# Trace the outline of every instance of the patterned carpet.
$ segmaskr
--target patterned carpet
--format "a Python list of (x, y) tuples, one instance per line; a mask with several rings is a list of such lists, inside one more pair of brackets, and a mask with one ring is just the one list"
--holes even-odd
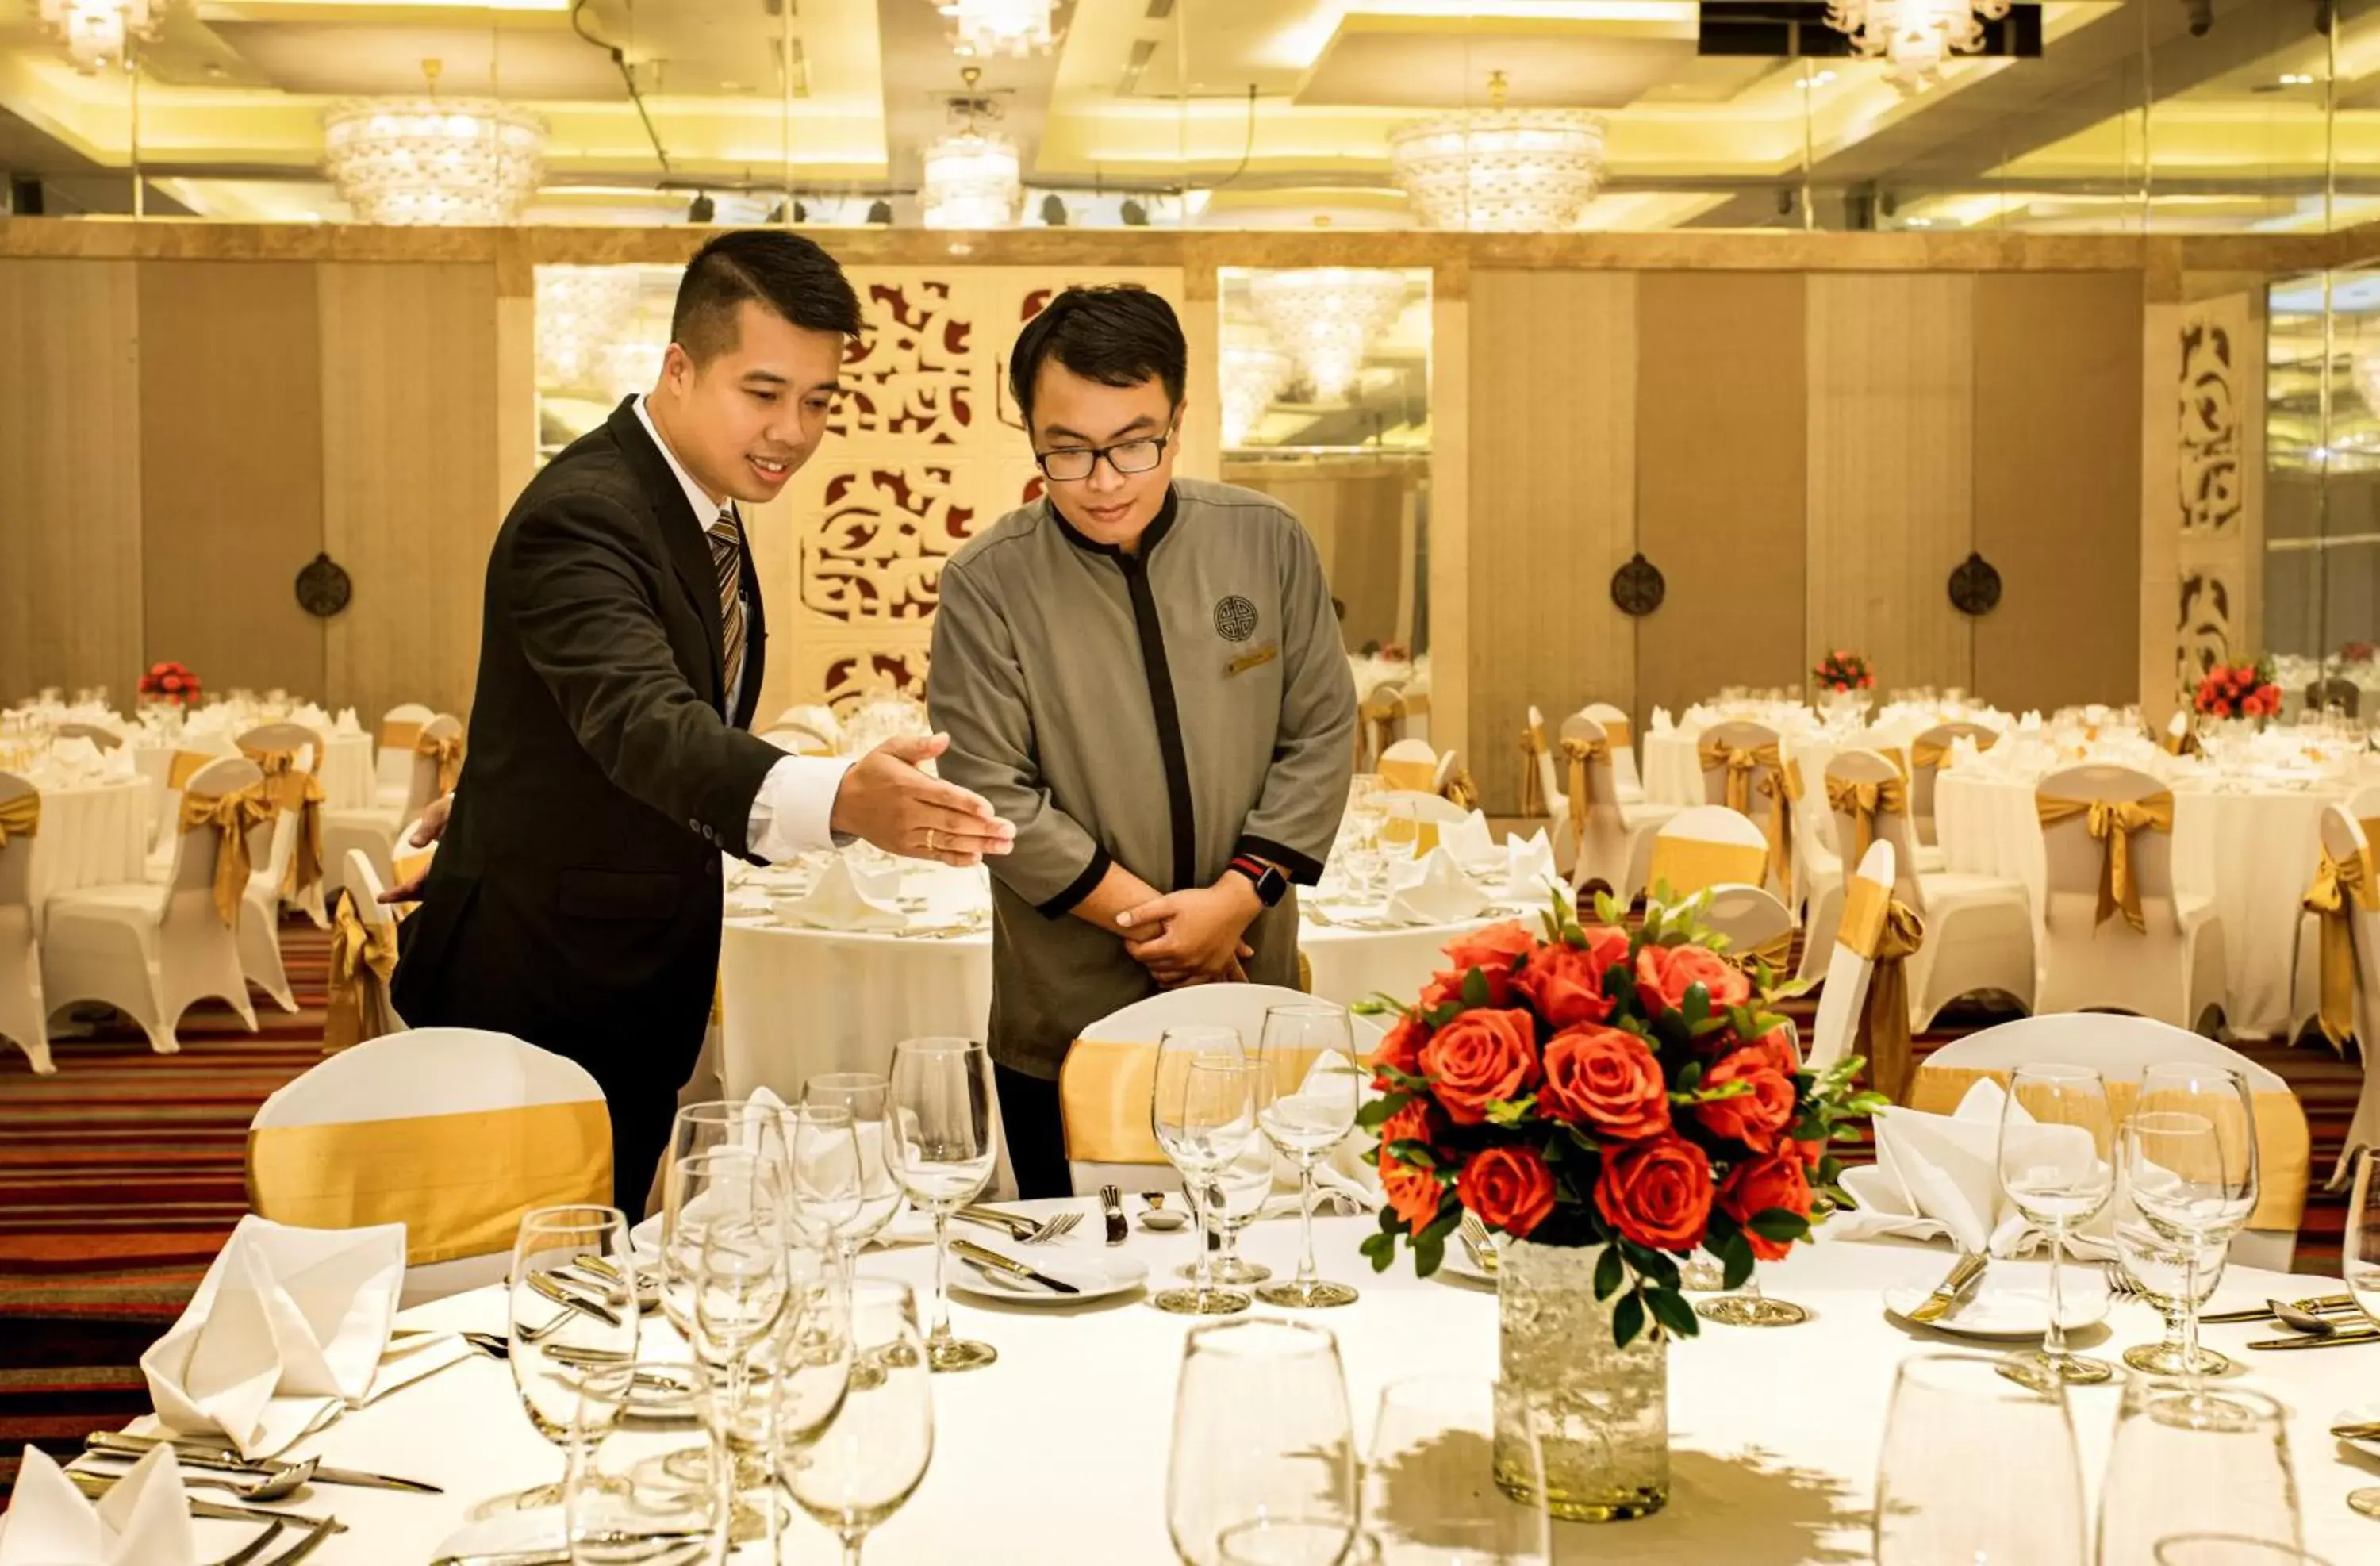
[[(320, 1059), (327, 938), (301, 921), (284, 927), (284, 956), (301, 1010), (285, 1014), (260, 999), (259, 1033), (248, 1034), (228, 1008), (209, 1004), (184, 1019), (180, 1054), (156, 1057), (130, 1026), (103, 1024), (89, 1038), (56, 1044), (57, 1075), (36, 1077), (15, 1049), (0, 1044), (0, 1499), (11, 1486), (25, 1442), (62, 1454), (76, 1450), (88, 1430), (115, 1426), (148, 1410), (138, 1356), (178, 1314), (244, 1208), (244, 1138), (248, 1122), (268, 1094)], [(2336, 1272), (2345, 1200), (2320, 1191), (2350, 1123), (2361, 1083), (2361, 1065), (2334, 1060), (2325, 1047), (2244, 1046), (2297, 1087), (2312, 1125), (2315, 1179), (2295, 1261), (2299, 1271)], [(2001, 1018), (1981, 1011), (1949, 1014), (1917, 1042), (1920, 1055)], [(1807, 998), (1787, 1006), (1806, 1033), (1815, 1003)]]

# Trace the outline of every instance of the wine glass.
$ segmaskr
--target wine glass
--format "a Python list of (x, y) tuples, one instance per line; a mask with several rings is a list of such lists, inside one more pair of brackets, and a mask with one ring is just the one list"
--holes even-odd
[[(1215, 1283), (1238, 1286), (1264, 1282), (1273, 1275), (1269, 1267), (1245, 1259), (1239, 1251), (1239, 1233), (1255, 1220), (1272, 1194), (1275, 1163), (1269, 1148), (1261, 1139), (1252, 1138), (1241, 1153), (1219, 1171), (1210, 1185), (1206, 1208), (1209, 1241), (1202, 1252), (1209, 1280)], [(1178, 1268), (1176, 1276), (1196, 1281), (1200, 1264), (1194, 1260)]]
[[(798, 1506), (839, 1536), (844, 1566), (860, 1566), (862, 1543), (871, 1530), (896, 1513), (921, 1484), (933, 1454), (933, 1422), (929, 1354), (918, 1331), (915, 1297), (905, 1285), (865, 1278), (856, 1284), (849, 1304), (853, 1369), (841, 1408), (810, 1443), (780, 1453), (780, 1476)], [(893, 1078), (895, 1097), (907, 1103), (897, 1058)]]
[(2048, 1317), (2042, 1349), (2012, 1354), (2002, 1365), (2011, 1378), (2087, 1384), (2107, 1380), (2114, 1371), (2106, 1362), (2072, 1354), (2068, 1347), (2063, 1315), (2063, 1262), (2068, 1236), (2086, 1224), (2108, 1202), (2114, 1189), (2114, 1127), (2104, 1082), (2097, 1071), (2083, 1067), (2048, 1064), (2020, 1066), (2012, 1074), (1998, 1135), (1998, 1169), (2002, 1191), (2020, 1214), (2050, 1235)]
[(629, 1566), (663, 1558), (690, 1566), (722, 1560), (725, 1546), (721, 1497), (711, 1482), (710, 1438), (699, 1414), (707, 1390), (703, 1371), (689, 1365), (628, 1362), (588, 1369), (579, 1390), (563, 1498), (565, 1535), (571, 1566)]
[(2079, 1451), (2061, 1381), (2010, 1379), (1998, 1360), (1982, 1354), (1920, 1354), (1903, 1361), (1896, 1376), (1879, 1458), (1873, 1551), (1877, 1566), (1935, 1566), (1953, 1560), (1966, 1566), (2086, 1566), (2089, 1560)]
[(706, 1234), (714, 1222), (754, 1220), (757, 1207), (765, 1203), (767, 1214), (782, 1224), (785, 1193), (783, 1157), (773, 1136), (767, 1151), (725, 1144), (675, 1159), (665, 1174), (663, 1224), (661, 1247), (662, 1306), (665, 1317), (691, 1346), (697, 1341), (696, 1303)]
[[(2348, 1215), (2342, 1236), (2341, 1272), (2348, 1290), (2365, 1317), (2380, 1327), (2380, 1199), (2374, 1198), (2375, 1167), (2380, 1167), (2380, 1153), (2370, 1147), (2357, 1150)], [(2365, 1487), (2350, 1494), (2350, 1505), (2366, 1517), (2380, 1517), (2380, 1487)]]
[[(1391, 1382), (1383, 1391), (1362, 1477), (1362, 1524), (1378, 1566), (1548, 1566), (1552, 1558), (1540, 1452), (1527, 1400), (1515, 1390), (1482, 1378), (1438, 1375)], [(1527, 1502), (1499, 1487), (1497, 1475), (1519, 1468)]]
[(2153, 1566), (2155, 1542), (2191, 1532), (2228, 1533), (2303, 1545), (2299, 1499), (2287, 1439), (2286, 1414), (2273, 1398), (2231, 1387), (2217, 1391), (2200, 1379), (2134, 1378), (2126, 1387), (2100, 1490), (2097, 1566)]
[(2184, 1260), (2182, 1368), (2199, 1366), (2197, 1271), (2203, 1252), (2221, 1248), (2242, 1228), (2257, 1205), (2259, 1164), (2251, 1091), (2241, 1073), (2216, 1064), (2190, 1063), (2155, 1066), (2145, 1071), (2121, 1140), (2126, 1192), (2152, 1229), (2181, 1252)]
[[(2222, 1247), (2197, 1247), (2193, 1272), (2190, 1248), (2165, 1237), (2134, 1209), (2117, 1219), (2113, 1226), (2119, 1264), (2144, 1300), (2160, 1310), (2166, 1327), (2160, 1342), (2126, 1348), (2121, 1357), (2130, 1367), (2157, 1376), (2221, 1375), (2233, 1363), (2220, 1353), (2201, 1344), (2193, 1359), (2186, 1358), (2189, 1305), (2202, 1306), (2218, 1287), (2226, 1257)], [(2129, 1206), (2128, 1196), (2119, 1190), (2118, 1201)]]
[(830, 1254), (839, 1251), (837, 1236), (856, 1221), (862, 1201), (861, 1170), (854, 1116), (846, 1106), (804, 1103), (782, 1111), (791, 1202), (790, 1225), (804, 1244)]
[(955, 1338), (951, 1328), (947, 1291), (948, 1226), (952, 1213), (981, 1192), (992, 1173), (1000, 1135), (991, 1062), (984, 1046), (962, 1038), (930, 1038), (901, 1041), (895, 1046), (890, 1080), (894, 1171), (908, 1198), (932, 1214), (937, 1227), (933, 1324), (927, 1343), (927, 1357), (935, 1372), (963, 1370), (994, 1363), (998, 1352), (987, 1343)]
[[(618, 1208), (595, 1206), (564, 1206), (535, 1209), (522, 1217), (517, 1230), (507, 1289), (507, 1359), (519, 1397), (539, 1436), (566, 1449), (577, 1426), (580, 1386), (589, 1363), (635, 1358), (639, 1316), (632, 1292), (599, 1271), (589, 1271), (582, 1258), (593, 1257), (615, 1269), (615, 1277), (632, 1276), (626, 1220)], [(481, 1504), (475, 1516), (554, 1506), (564, 1499), (561, 1485), (544, 1485)]]
[(899, 1212), (903, 1200), (900, 1186), (889, 1161), (887, 1123), (890, 1088), (886, 1078), (874, 1073), (834, 1073), (814, 1075), (804, 1085), (804, 1105), (843, 1109), (851, 1115), (859, 1198), (852, 1216), (834, 1229), (835, 1250), (846, 1290), (852, 1279), (857, 1254), (875, 1239)]
[(1246, 1060), (1236, 1030), (1228, 1027), (1195, 1026), (1169, 1029), (1161, 1038), (1153, 1075), (1151, 1123), (1160, 1147), (1180, 1172), (1195, 1219), (1196, 1281), (1192, 1289), (1170, 1289), (1158, 1293), (1153, 1303), (1160, 1309), (1182, 1314), (1230, 1314), (1248, 1308), (1252, 1302), (1246, 1293), (1213, 1288), (1208, 1267), (1207, 1226), (1215, 1199), (1211, 1187), (1223, 1170), (1236, 1160), (1255, 1137), (1254, 1071)]
[(1167, 1483), (1167, 1523), (1176, 1554), (1190, 1566), (1221, 1566), (1224, 1537), (1243, 1560), (1335, 1563), (1345, 1559), (1356, 1526), (1356, 1463), (1346, 1390), (1335, 1339), (1324, 1329), (1300, 1322), (1252, 1317), (1198, 1325), (1187, 1334), (1180, 1374)]
[(1357, 1109), (1359, 1081), (1349, 1016), (1342, 1007), (1318, 1002), (1268, 1007), (1263, 1025), (1255, 1075), (1257, 1123), (1267, 1140), (1298, 1168), (1302, 1215), (1300, 1259), (1294, 1280), (1257, 1290), (1257, 1298), (1269, 1305), (1297, 1309), (1352, 1305), (1359, 1293), (1348, 1284), (1318, 1280), (1314, 1251), (1313, 1208), (1317, 1198), (1316, 1169), (1320, 1160), (1353, 1130)]

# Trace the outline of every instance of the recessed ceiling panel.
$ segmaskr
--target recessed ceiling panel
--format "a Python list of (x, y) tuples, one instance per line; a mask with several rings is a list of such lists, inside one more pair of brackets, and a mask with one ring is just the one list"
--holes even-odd
[(1504, 73), (1507, 103), (1515, 106), (1614, 108), (1632, 103), (1658, 86), (1674, 81), (1696, 63), (1693, 41), (1602, 36), (1498, 34), (1451, 35), (1439, 32), (1342, 31), (1293, 100), (1302, 106), (1362, 105), (1431, 108), (1486, 103), (1491, 72)]

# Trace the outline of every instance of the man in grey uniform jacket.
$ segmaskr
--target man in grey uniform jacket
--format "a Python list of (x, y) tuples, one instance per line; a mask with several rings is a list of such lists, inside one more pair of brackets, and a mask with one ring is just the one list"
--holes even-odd
[(1055, 1081), (1068, 1047), (1087, 1023), (1160, 989), (1237, 977), (1286, 986), (1297, 983), (1297, 885), (1317, 881), (1346, 805), (1357, 704), (1319, 556), (1295, 516), (1263, 493), (1172, 477), (1186, 373), (1186, 346), (1170, 306), (1136, 287), (1065, 290), (1018, 340), (1009, 376), (1046, 483), (1047, 500), (1008, 515), (943, 567), (928, 695), (935, 726), (952, 736), (941, 775), (985, 798), (1016, 831), (1014, 852), (992, 865), (995, 973), (990, 1037), (1010, 1155), (1024, 1196), (1063, 1196), (1069, 1188)]

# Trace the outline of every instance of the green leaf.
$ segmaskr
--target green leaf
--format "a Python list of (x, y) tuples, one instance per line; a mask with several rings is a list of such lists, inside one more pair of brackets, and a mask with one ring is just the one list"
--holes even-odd
[(1441, 1245), (1460, 1224), (1463, 1209), (1459, 1202), (1450, 1198), (1442, 1202), (1437, 1215), (1416, 1238), (1416, 1244), (1423, 1242), (1434, 1242)]
[(1473, 1007), (1484, 1007), (1489, 1004), (1491, 992), (1489, 981), (1482, 968), (1475, 966), (1467, 971), (1462, 983), (1461, 993), (1465, 1005)]
[(1768, 1208), (1753, 1216), (1746, 1226), (1764, 1239), (1779, 1242), (1789, 1242), (1807, 1238), (1810, 1227), (1803, 1217), (1783, 1208)]
[(1414, 1241), (1413, 1245), (1416, 1275), (1425, 1278), (1433, 1275), (1443, 1261), (1444, 1254), (1443, 1237), (1432, 1238), (1427, 1236)]
[(1385, 1271), (1392, 1260), (1395, 1247), (1393, 1235), (1385, 1233), (1376, 1233), (1366, 1238), (1359, 1246), (1359, 1252), (1370, 1260), (1375, 1271)]
[(1624, 1348), (1635, 1340), (1643, 1330), (1645, 1323), (1645, 1312), (1643, 1300), (1639, 1293), (1632, 1291), (1616, 1306), (1613, 1313), (1613, 1329), (1616, 1345)]
[(1674, 1289), (1679, 1286), (1680, 1274), (1675, 1262), (1662, 1252), (1630, 1242), (1623, 1242), (1621, 1246), (1628, 1263), (1640, 1278), (1655, 1287)]
[(1678, 1101), (1678, 1094), (1693, 1092), (1704, 1074), (1704, 1066), (1700, 1061), (1692, 1061), (1681, 1067), (1674, 1079), (1671, 1094), (1672, 1102)]
[(1682, 1011), (1672, 1009), (1662, 1013), (1652, 1021), (1652, 1030), (1664, 1048), (1683, 1049), (1691, 1040), (1691, 1029)]
[(1741, 1289), (1753, 1274), (1756, 1259), (1748, 1239), (1741, 1232), (1731, 1235), (1721, 1254), (1724, 1267), (1723, 1286), (1730, 1291)]
[(1625, 1281), (1625, 1270), (1621, 1256), (1617, 1246), (1607, 1246), (1597, 1263), (1594, 1281), (1595, 1295), (1598, 1301), (1609, 1301), (1620, 1289)]
[(1620, 926), (1624, 922), (1624, 915), (1612, 893), (1608, 891), (1599, 891), (1595, 896), (1594, 910), (1599, 924), (1615, 927)]
[(1387, 1146), (1387, 1154), (1401, 1163), (1420, 1169), (1435, 1171), (1439, 1166), (1434, 1151), (1427, 1143), (1413, 1138), (1400, 1138)]
[(1669, 1334), (1682, 1339), (1697, 1336), (1699, 1323), (1692, 1306), (1680, 1293), (1668, 1288), (1656, 1288), (1646, 1292), (1645, 1297), (1653, 1317)]
[(1537, 1097), (1533, 1094), (1512, 1100), (1495, 1099), (1489, 1101), (1485, 1112), (1488, 1123), (1505, 1127), (1518, 1126), (1533, 1113)]
[(1414, 1100), (1410, 1092), (1398, 1091), (1386, 1094), (1361, 1106), (1355, 1115), (1355, 1124), (1368, 1130), (1376, 1129)]
[(1414, 1007), (1382, 991), (1376, 992), (1356, 1002), (1349, 1008), (1354, 1014), (1367, 1016), (1391, 1014), (1410, 1018), (1414, 1014)]
[(1711, 1003), (1708, 989), (1704, 984), (1697, 982), (1688, 987), (1682, 1000), (1682, 1008), (1691, 1029), (1711, 1019)]
[(1446, 1002), (1425, 1014), (1424, 1019), (1432, 1029), (1443, 1027), (1459, 1016), (1464, 1009), (1463, 1002), (1458, 999)]

